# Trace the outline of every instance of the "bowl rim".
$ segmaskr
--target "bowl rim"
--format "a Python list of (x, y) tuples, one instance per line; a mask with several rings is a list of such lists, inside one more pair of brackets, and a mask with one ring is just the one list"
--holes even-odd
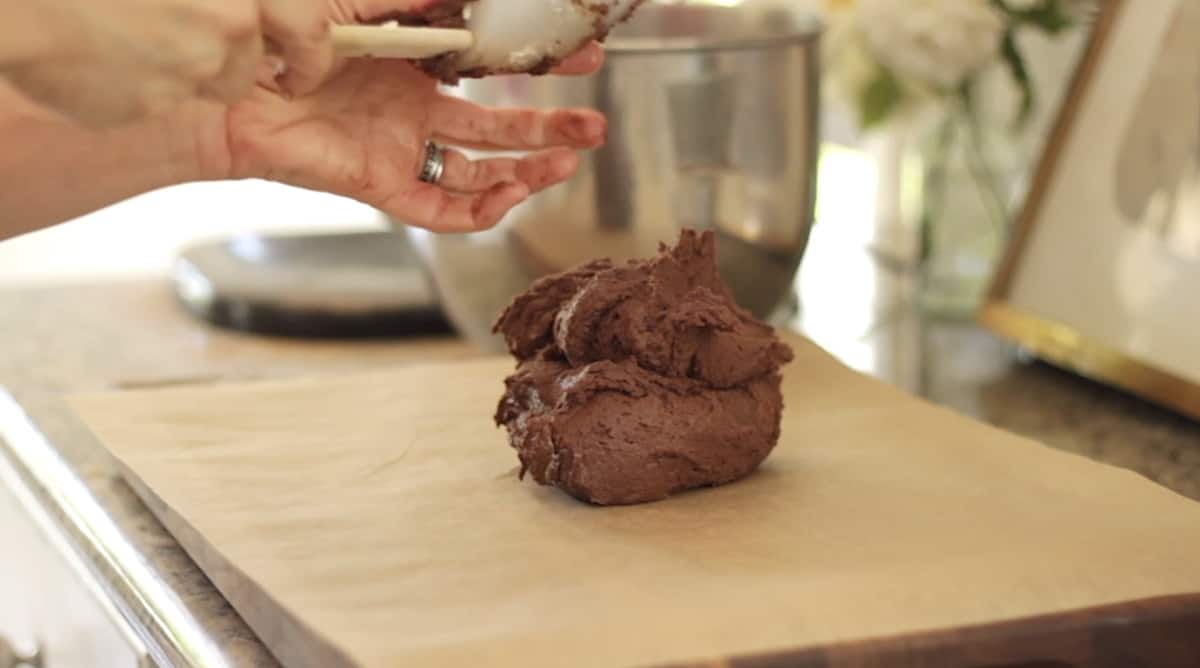
[[(770, 48), (782, 48), (820, 42), (827, 26), (820, 15), (813, 11), (802, 10), (793, 12), (797, 23), (795, 30), (773, 35), (717, 37), (703, 36), (650, 36), (646, 37), (620, 36), (616, 30), (605, 40), (604, 47), (607, 54), (611, 56), (664, 53), (729, 51)], [(702, 4), (673, 4), (655, 5), (660, 8), (685, 7), (692, 11), (699, 9), (720, 12), (738, 11), (738, 6)]]

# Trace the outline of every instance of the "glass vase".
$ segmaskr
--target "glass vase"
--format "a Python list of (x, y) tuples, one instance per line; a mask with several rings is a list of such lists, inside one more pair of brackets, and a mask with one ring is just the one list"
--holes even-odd
[(1008, 240), (1013, 201), (1018, 175), (1009, 134), (1005, 128), (975, 117), (963, 109), (949, 109), (933, 125), (920, 144), (922, 184), (922, 198), (919, 228), (920, 233), (919, 296), (922, 309), (929, 316), (940, 319), (965, 320), (973, 318), (982, 304)]

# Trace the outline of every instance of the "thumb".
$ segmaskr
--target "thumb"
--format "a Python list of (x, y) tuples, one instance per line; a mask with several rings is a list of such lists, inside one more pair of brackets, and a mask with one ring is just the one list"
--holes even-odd
[(396, 20), (405, 23), (427, 23), (453, 17), (461, 17), (469, 0), (332, 0), (331, 5), (332, 18), (335, 22), (345, 24), (368, 23), (390, 20)]

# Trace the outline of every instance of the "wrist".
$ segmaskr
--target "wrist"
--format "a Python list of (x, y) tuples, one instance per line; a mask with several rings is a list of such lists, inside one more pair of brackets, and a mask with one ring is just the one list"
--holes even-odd
[(0, 189), (0, 210), (7, 214), (0, 218), (0, 239), (70, 220), (136, 195), (185, 182), (218, 178), (218, 163), (198, 149), (197, 138), (204, 135), (199, 128), (213, 127), (212, 114), (188, 112), (104, 130), (88, 129), (39, 110), (0, 88), (0, 182), (13, 186)]
[(225, 107), (213, 103), (197, 101), (186, 103), (166, 118), (167, 152), (167, 161), (179, 182), (224, 180), (231, 177), (231, 163), (227, 140)]

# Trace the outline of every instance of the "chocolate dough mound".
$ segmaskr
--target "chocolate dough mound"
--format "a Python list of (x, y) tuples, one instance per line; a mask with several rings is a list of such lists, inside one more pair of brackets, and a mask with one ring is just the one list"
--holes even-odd
[(675, 248), (661, 247), (658, 257), (619, 265), (604, 259), (537, 281), (505, 310), (496, 324), (519, 366), (509, 378), (495, 418), (508, 432), (523, 468), (540, 484), (557, 486), (576, 498), (599, 505), (630, 504), (660, 500), (684, 490), (733, 482), (753, 472), (772, 450), (779, 438), (782, 407), (780, 367), (792, 360), (792, 349), (776, 337), (772, 328), (737, 306), (717, 270), (714, 235), (685, 230)]

